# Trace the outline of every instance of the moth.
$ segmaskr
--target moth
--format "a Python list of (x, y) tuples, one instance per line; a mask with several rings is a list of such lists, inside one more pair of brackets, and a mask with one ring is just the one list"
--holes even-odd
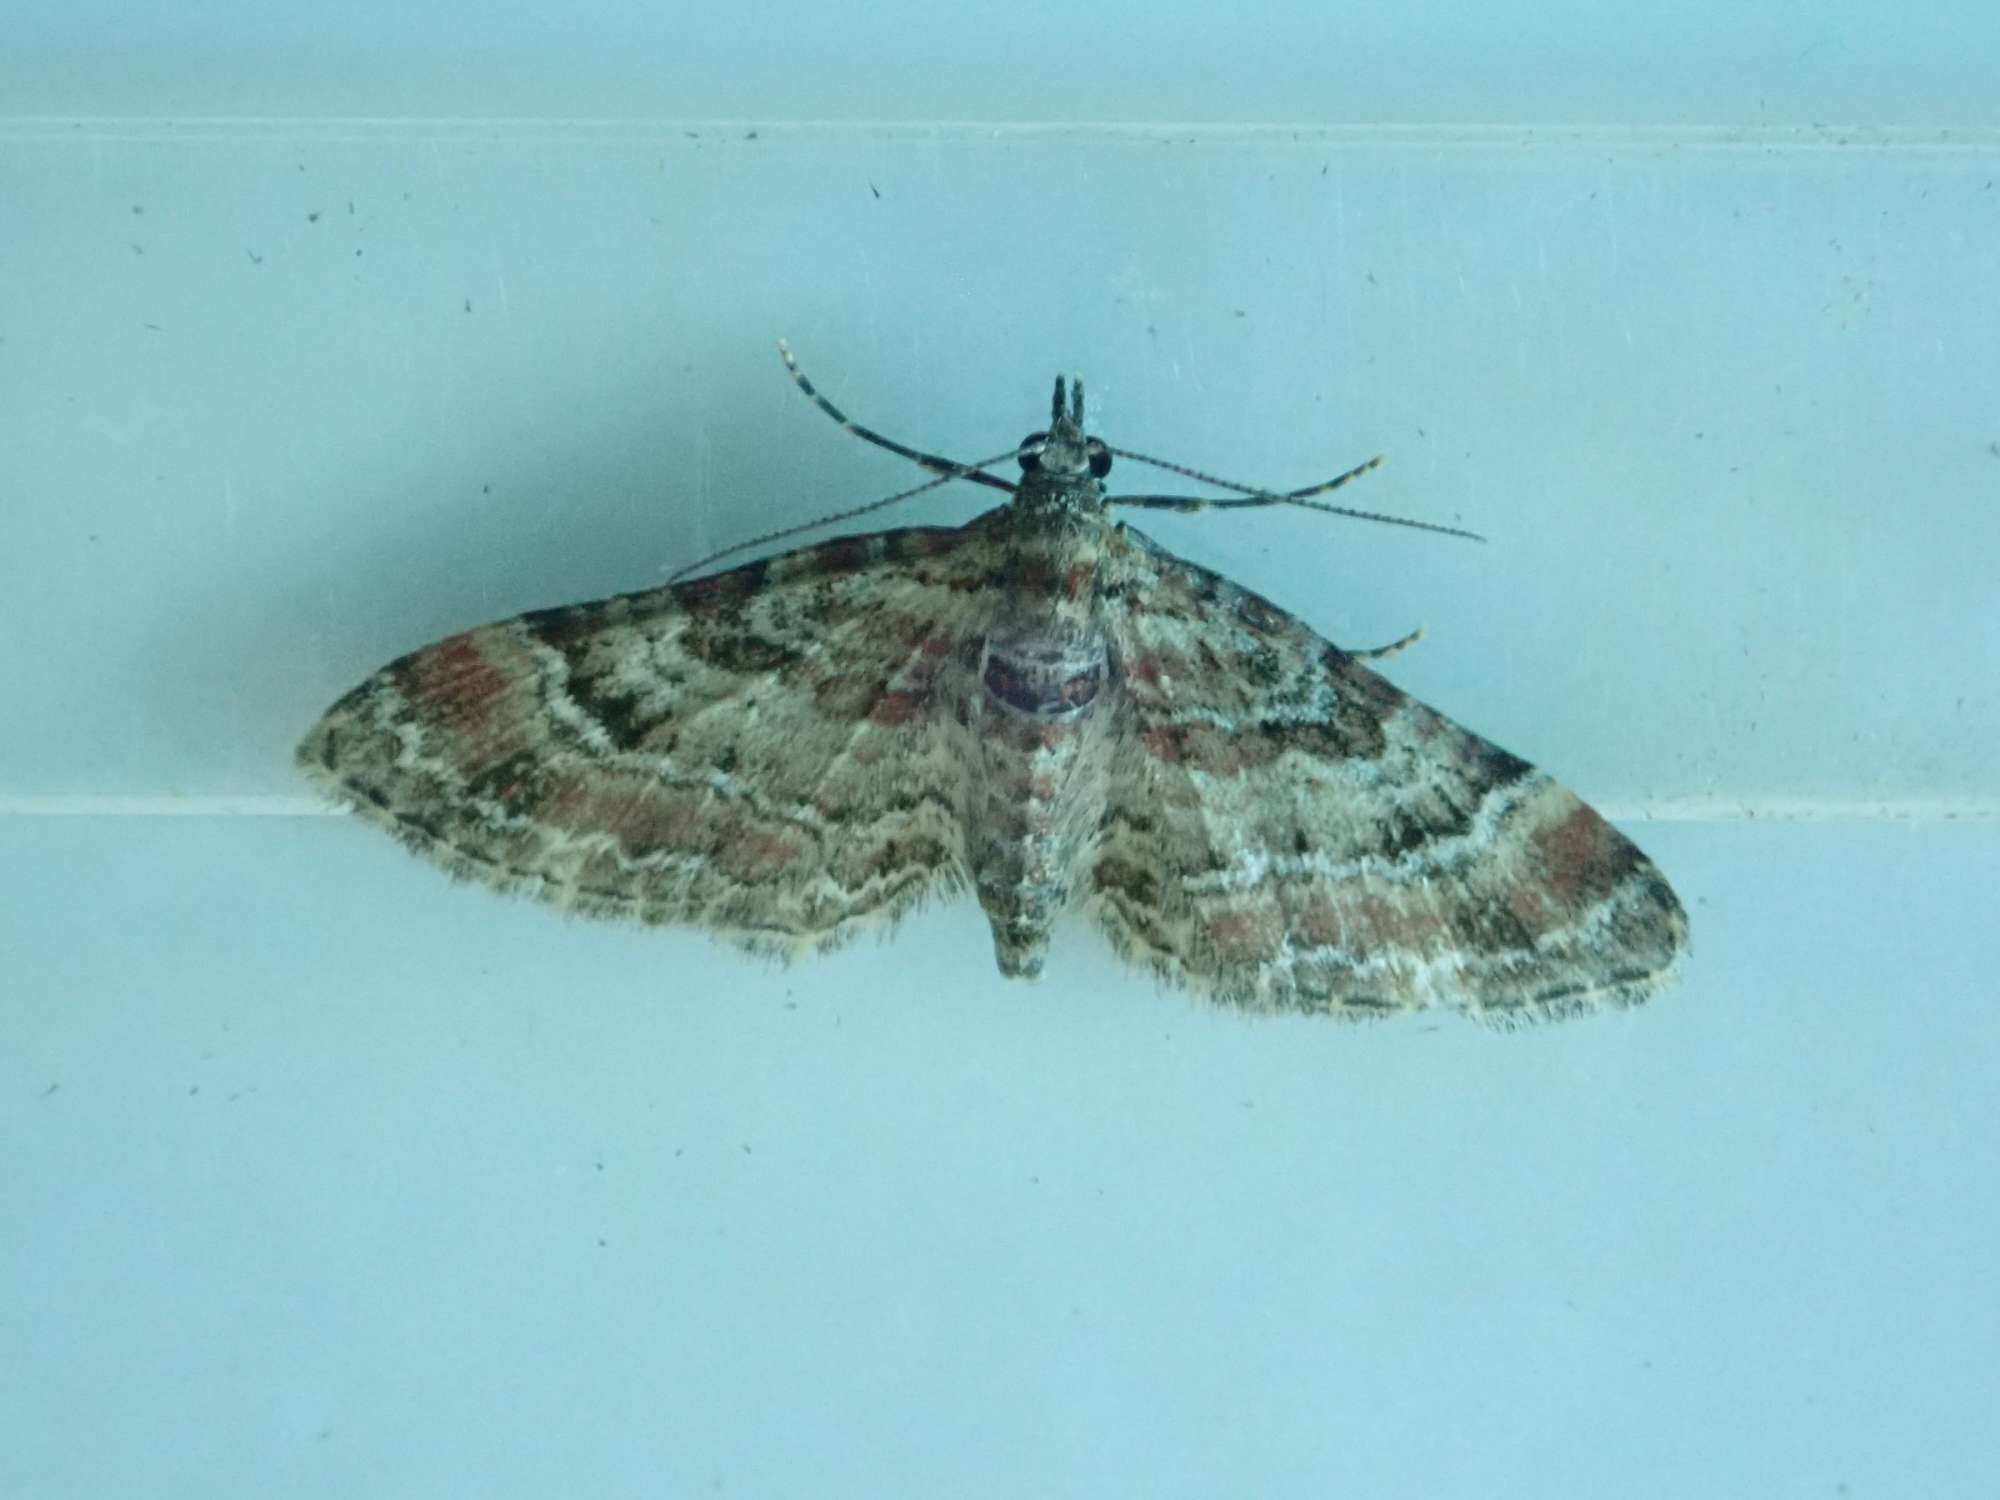
[[(521, 615), (431, 644), (390, 664), (335, 703), (299, 745), (298, 762), (320, 785), (453, 874), (593, 916), (700, 927), (756, 950), (786, 955), (834, 946), (939, 894), (970, 886), (987, 916), (1002, 974), (1040, 976), (1053, 924), (1073, 908), (1096, 920), (1122, 955), (1229, 1004), (1360, 1017), (1440, 1005), (1501, 1025), (1645, 999), (1670, 977), (1686, 942), (1686, 917), (1669, 884), (1639, 849), (1548, 775), (1402, 693), (1364, 663), (1381, 652), (1346, 652), (1270, 601), (1170, 552), (1109, 514), (1114, 507), (1182, 510), (1297, 504), (1390, 521), (1316, 501), (1379, 463), (1285, 495), (1258, 491), (1108, 446), (1085, 429), (1083, 387), (1057, 378), (1048, 426), (997, 457), (968, 465), (912, 449), (854, 423), (814, 388), (780, 344), (799, 387), (845, 428), (930, 470), (928, 484), (829, 520), (844, 520), (955, 479), (1005, 491), (1006, 501), (965, 524), (853, 534), (663, 587)], [(1232, 498), (1106, 494), (1113, 457), (1135, 458), (1237, 491)], [(1012, 459), (1018, 479), (986, 472)]]

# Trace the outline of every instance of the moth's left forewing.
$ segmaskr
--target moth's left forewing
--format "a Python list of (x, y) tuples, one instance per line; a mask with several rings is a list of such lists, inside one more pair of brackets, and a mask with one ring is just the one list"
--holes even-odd
[(989, 611), (987, 535), (977, 522), (965, 528), (917, 528), (838, 540), (679, 586), (519, 616), (433, 644), (390, 664), (335, 704), (299, 746), (300, 762), (322, 785), (451, 873), (587, 914), (699, 925), (757, 948), (781, 952), (834, 944), (956, 882), (962, 859), (956, 812), (960, 771), (941, 715), (960, 698)]
[(1643, 1000), (1670, 975), (1687, 936), (1684, 913), (1665, 879), (1637, 847), (1546, 774), (1410, 698), (1268, 601), (1121, 528), (1108, 555), (1103, 596), (1124, 744), (1094, 866), (1094, 908), (1117, 944), (1162, 972), (1238, 1003), (1360, 1016), (1445, 1004), (1500, 1024)]

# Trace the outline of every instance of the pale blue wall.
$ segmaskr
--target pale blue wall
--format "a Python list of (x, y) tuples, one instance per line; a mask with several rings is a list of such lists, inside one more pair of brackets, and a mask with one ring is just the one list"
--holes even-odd
[[(53, 1494), (1971, 1496), (1995, 1490), (1996, 972), (2000, 495), (2000, 10), (1847, 6), (1389, 7), (596, 8), (518, 16), (408, 7), (0, 7), (0, 1347), (0, 1497)], [(645, 585), (717, 546), (893, 492), (918, 476), (840, 433), (792, 390), (770, 345), (782, 333), (835, 401), (917, 446), (981, 457), (1040, 425), (1051, 374), (1080, 371), (1111, 440), (1259, 483), (1297, 485), (1388, 451), (1355, 503), (1483, 530), (1483, 547), (1284, 512), (1141, 523), (1353, 645), (1429, 630), (1390, 675), (1628, 818), (1690, 904), (1696, 945), (1682, 985), (1641, 1013), (1498, 1037), (1448, 1017), (1362, 1031), (1217, 1013), (1125, 971), (1076, 923), (1037, 988), (1003, 984), (970, 903), (922, 913), (892, 943), (776, 971), (684, 935), (591, 927), (450, 885), (365, 828), (311, 812), (288, 748), (330, 698), (399, 651), (496, 615)], [(966, 518), (984, 502), (945, 490), (896, 519)]]

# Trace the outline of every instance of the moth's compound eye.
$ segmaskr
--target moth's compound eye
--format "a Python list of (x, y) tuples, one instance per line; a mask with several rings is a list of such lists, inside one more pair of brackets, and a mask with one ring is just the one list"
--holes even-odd
[(1100, 440), (1092, 438), (1087, 441), (1086, 449), (1089, 471), (1095, 477), (1101, 479), (1108, 474), (1112, 466), (1112, 455)]
[(1017, 458), (1020, 466), (1024, 473), (1034, 472), (1040, 467), (1039, 451), (1049, 435), (1045, 432), (1037, 432), (1022, 440)]

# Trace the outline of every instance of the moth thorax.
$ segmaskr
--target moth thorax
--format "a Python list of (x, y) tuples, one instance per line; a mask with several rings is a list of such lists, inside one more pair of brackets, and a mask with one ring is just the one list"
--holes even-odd
[(1016, 516), (1031, 523), (1060, 526), (1075, 519), (1101, 519), (1105, 510), (1103, 485), (1089, 474), (1058, 474), (1036, 473), (1024, 477), (1017, 486), (1012, 508)]

